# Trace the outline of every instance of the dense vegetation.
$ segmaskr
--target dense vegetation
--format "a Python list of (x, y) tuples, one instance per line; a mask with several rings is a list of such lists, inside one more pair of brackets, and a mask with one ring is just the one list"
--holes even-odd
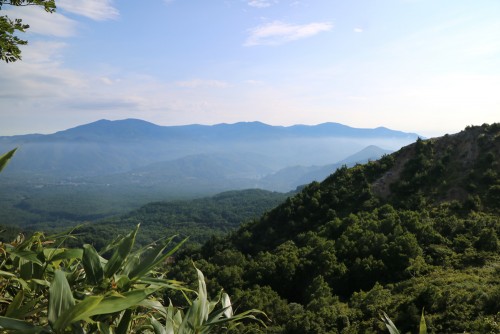
[[(63, 243), (70, 235), (64, 234), (46, 237), (41, 233), (36, 233), (26, 240), (22, 235), (10, 243), (1, 243), (0, 264), (1, 289), (0, 294), (0, 328), (3, 333), (52, 333), (56, 334), (71, 333), (114, 333), (189, 334), (206, 333), (233, 327), (242, 319), (256, 319), (253, 314), (262, 312), (250, 310), (235, 316), (228, 295), (221, 291), (217, 300), (209, 301), (203, 274), (197, 268), (198, 290), (193, 301), (187, 295), (195, 292), (177, 282), (165, 278), (165, 263), (180, 246), (182, 242), (168, 249), (173, 238), (159, 240), (155, 243), (133, 251), (135, 240), (139, 227), (137, 226), (133, 231), (109, 244), (104, 252), (109, 254), (108, 258), (96, 251), (91, 245), (87, 244), (80, 248), (63, 248)], [(185, 311), (169, 302), (166, 297), (169, 290), (183, 291), (185, 298)]]
[[(232, 296), (234, 309), (260, 309), (268, 315), (267, 328), (256, 322), (248, 322), (236, 329), (228, 329), (228, 333), (385, 333), (387, 321), (380, 321), (380, 315), (384, 310), (402, 332), (416, 332), (424, 309), (429, 333), (500, 333), (500, 196), (500, 124), (468, 128), (458, 134), (430, 140), (422, 140), (380, 160), (351, 168), (341, 168), (322, 183), (314, 182), (273, 210), (224, 237), (214, 237), (198, 249), (188, 248), (169, 260), (176, 263), (169, 270), (169, 276), (194, 287), (201, 277), (192, 262), (206, 274), (208, 295), (218, 295), (222, 287)], [(130, 221), (119, 228), (126, 227), (140, 219), (152, 222), (152, 230), (163, 233), (155, 222), (174, 219), (173, 211), (182, 218), (187, 210), (177, 203), (168, 205), (152, 204), (129, 215)], [(6, 258), (7, 270), (13, 270), (18, 283), (25, 269), (18, 252)], [(180, 305), (186, 300), (179, 289), (170, 289), (154, 298), (170, 299), (174, 305)], [(118, 327), (127, 310), (120, 310), (111, 317), (111, 324)], [(6, 300), (26, 300), (16, 296), (24, 284), (19, 283), (15, 291), (9, 291)], [(208, 214), (203, 210), (210, 202), (200, 201), (198, 209), (189, 214)], [(48, 271), (47, 282), (56, 280), (55, 271)], [(43, 307), (50, 306), (50, 300), (40, 297)], [(232, 193), (213, 198), (215, 204)], [(44, 327), (57, 326), (49, 320)], [(180, 229), (184, 224), (174, 225), (170, 228)], [(97, 234), (108, 230), (101, 230), (88, 230)], [(92, 321), (103, 319), (96, 313)], [(180, 233), (189, 234), (189, 226)], [(6, 307), (4, 312), (12, 312), (13, 308)], [(55, 259), (49, 258), (49, 265), (53, 265)], [(146, 319), (139, 314), (136, 321)], [(35, 316), (36, 321), (47, 321)], [(78, 322), (83, 327), (91, 324)], [(160, 321), (164, 326), (169, 319)], [(136, 252), (145, 252), (145, 247)]]
[(82, 227), (78, 229), (79, 241), (90, 243), (99, 249), (108, 243), (110, 235), (123, 234), (134, 226), (140, 223), (142, 232), (138, 237), (138, 242), (143, 245), (152, 242), (160, 235), (177, 235), (181, 238), (189, 237), (189, 243), (200, 244), (215, 236), (221, 236), (238, 228), (241, 224), (258, 218), (267, 211), (272, 209), (285, 200), (292, 193), (286, 194), (256, 189), (239, 191), (229, 191), (211, 197), (189, 200), (151, 203), (120, 217), (107, 219)]
[[(378, 316), (381, 311), (386, 311), (403, 332), (417, 330), (422, 309), (426, 310), (429, 333), (500, 333), (500, 220), (499, 213), (500, 166), (500, 124), (469, 128), (459, 134), (431, 140), (422, 140), (378, 161), (350, 168), (342, 168), (323, 182), (310, 184), (300, 193), (254, 222), (247, 224), (228, 237), (212, 239), (196, 253), (185, 254), (177, 259), (176, 276), (185, 281), (193, 280), (194, 273), (190, 267), (192, 257), (210, 279), (208, 285), (213, 292), (224, 286), (241, 308), (261, 308), (271, 318), (265, 333), (359, 333), (380, 332), (385, 328)], [(257, 333), (256, 323), (238, 329), (238, 333)]]

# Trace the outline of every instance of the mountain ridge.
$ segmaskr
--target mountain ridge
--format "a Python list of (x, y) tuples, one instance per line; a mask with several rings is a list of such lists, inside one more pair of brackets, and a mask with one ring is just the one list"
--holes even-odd
[[(336, 167), (326, 167), (321, 175), (299, 176), (295, 179), (264, 182), (263, 177), (291, 166), (329, 166), (373, 144), (392, 151), (416, 140), (417, 136), (396, 131), (390, 136), (381, 136), (371, 130), (359, 130), (333, 123), (316, 126), (276, 127), (258, 122), (246, 122), (210, 126), (198, 125), (163, 127), (141, 120), (129, 119), (117, 121), (101, 120), (48, 135), (32, 135), (9, 137), (0, 137), (0, 151), (7, 151), (14, 147), (19, 147), (15, 157), (0, 178), (1, 187), (15, 195), (12, 200), (8, 198), (1, 207), (6, 213), (6, 222), (20, 221), (13, 218), (28, 215), (33, 221), (42, 216), (67, 218), (82, 216), (78, 206), (85, 207), (102, 215), (118, 213), (125, 209), (133, 209), (146, 201), (177, 198), (190, 198), (210, 195), (224, 190), (261, 187), (270, 190), (288, 191), (314, 179), (318, 180), (332, 172)], [(339, 128), (355, 131), (350, 138), (330, 129)], [(80, 203), (67, 205), (60, 198), (67, 198), (69, 203)], [(41, 216), (36, 213), (41, 210), (48, 213)]]
[(297, 125), (286, 127), (269, 125), (259, 122), (243, 122), (231, 124), (170, 126), (161, 126), (138, 119), (130, 119), (111, 121), (104, 119), (47, 135), (0, 136), (0, 150), (8, 150), (14, 147), (19, 147), (16, 157), (7, 173), (21, 172), (73, 177), (78, 176), (103, 174), (106, 169), (109, 173), (122, 172), (155, 162), (173, 160), (185, 156), (203, 153), (211, 154), (220, 153), (259, 154), (266, 158), (267, 167), (276, 170), (293, 165), (323, 165), (335, 162), (369, 145), (390, 146), (385, 148), (395, 149), (414, 141), (419, 135), (392, 130), (362, 129), (353, 128), (337, 123), (325, 123), (314, 126)]
[(9, 136), (0, 136), (0, 140), (4, 140), (7, 138), (15, 138), (20, 140), (24, 137), (38, 139), (43, 138), (60, 139), (69, 138), (73, 135), (79, 136), (86, 133), (97, 134), (101, 135), (104, 134), (114, 133), (122, 135), (129, 134), (144, 134), (143, 132), (166, 135), (168, 131), (178, 134), (184, 130), (189, 134), (193, 130), (199, 131), (203, 135), (208, 129), (233, 132), (254, 130), (258, 129), (259, 131), (272, 129), (278, 130), (281, 135), (295, 135), (299, 134), (321, 136), (337, 136), (342, 135), (353, 136), (354, 134), (363, 135), (370, 133), (375, 136), (386, 135), (390, 135), (396, 137), (420, 137), (415, 133), (409, 133), (390, 129), (385, 127), (367, 128), (356, 128), (339, 123), (331, 122), (320, 123), (315, 125), (309, 125), (299, 124), (287, 126), (281, 126), (271, 125), (257, 121), (250, 122), (220, 123), (212, 125), (191, 124), (167, 126), (158, 125), (141, 119), (129, 118), (130, 119), (114, 120), (102, 119), (49, 134), (32, 134)]

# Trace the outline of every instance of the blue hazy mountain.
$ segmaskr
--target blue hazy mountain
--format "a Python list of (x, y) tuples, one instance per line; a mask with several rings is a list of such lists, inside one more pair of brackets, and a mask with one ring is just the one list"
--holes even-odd
[(261, 188), (277, 191), (289, 191), (301, 185), (307, 184), (316, 181), (320, 182), (333, 173), (340, 167), (344, 165), (350, 167), (358, 163), (365, 163), (369, 161), (377, 160), (381, 157), (386, 154), (392, 153), (393, 151), (383, 149), (374, 145), (371, 145), (363, 149), (338, 162), (322, 166), (295, 166), (287, 167), (269, 175), (262, 179), (261, 184)]
[(383, 128), (369, 129), (359, 129), (336, 123), (326, 123), (313, 126), (301, 125), (287, 126), (273, 126), (258, 122), (246, 122), (231, 124), (171, 126), (159, 126), (145, 121), (133, 119), (116, 121), (102, 120), (47, 135), (27, 135), (0, 137), (0, 150), (6, 151), (14, 147), (20, 147), (8, 172), (61, 177), (95, 176), (125, 172), (157, 162), (170, 161), (188, 156), (203, 154), (225, 154), (255, 157), (259, 163), (274, 171), (294, 165), (324, 165), (336, 162), (372, 144), (391, 150), (395, 150), (416, 140), (417, 135)]
[(16, 154), (0, 177), (0, 219), (6, 223), (50, 221), (80, 220), (93, 219), (89, 213), (99, 218), (128, 211), (148, 202), (169, 199), (190, 198), (211, 195), (222, 191), (255, 188), (286, 192), (314, 180), (320, 181), (344, 164), (348, 165), (378, 157), (388, 150), (393, 151), (417, 140), (417, 135), (383, 128), (369, 129), (358, 129), (335, 123), (326, 123), (318, 125), (273, 126), (258, 122), (211, 125), (160, 126), (136, 119), (117, 121), (102, 120), (46, 135), (37, 134), (0, 137), (0, 153), (18, 147)]

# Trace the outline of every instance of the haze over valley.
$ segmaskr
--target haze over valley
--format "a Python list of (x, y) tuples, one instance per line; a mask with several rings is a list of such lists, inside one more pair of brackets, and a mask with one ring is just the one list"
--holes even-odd
[(288, 192), (313, 181), (321, 181), (342, 165), (352, 165), (376, 159), (416, 140), (419, 135), (382, 128), (370, 129), (358, 129), (336, 123), (327, 123), (314, 126), (299, 125), (287, 127), (272, 126), (257, 122), (228, 124), (209, 126), (193, 125), (166, 127), (135, 119), (117, 121), (102, 120), (47, 135), (31, 135), (0, 137), (0, 149), (5, 151), (18, 146), (16, 156), (0, 181), (4, 189), (12, 191), (17, 196), (3, 201), (6, 222), (20, 224), (21, 217), (31, 217), (31, 225), (38, 219), (65, 219), (83, 221), (125, 212), (151, 201), (191, 198), (216, 194), (223, 191), (252, 188), (283, 192)]

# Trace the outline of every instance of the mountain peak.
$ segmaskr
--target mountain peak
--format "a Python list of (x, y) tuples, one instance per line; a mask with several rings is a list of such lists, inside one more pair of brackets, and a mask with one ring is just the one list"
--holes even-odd
[(86, 139), (95, 140), (108, 137), (111, 138), (134, 138), (140, 136), (149, 136), (154, 134), (161, 127), (152, 123), (143, 120), (129, 118), (131, 119), (113, 120), (102, 119), (97, 121), (54, 133), (54, 136), (59, 139), (68, 139), (75, 138), (81, 140)]

